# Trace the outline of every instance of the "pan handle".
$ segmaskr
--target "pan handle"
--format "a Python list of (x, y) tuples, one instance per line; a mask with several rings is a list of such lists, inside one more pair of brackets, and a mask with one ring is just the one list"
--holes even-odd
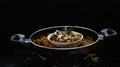
[(102, 29), (101, 32), (101, 36), (102, 34), (104, 38), (112, 37), (113, 36), (117, 35), (117, 32), (115, 30), (108, 28), (104, 29)]
[(30, 40), (24, 37), (26, 36), (23, 34), (13, 34), (15, 35), (11, 36), (10, 41), (17, 43), (23, 43), (21, 44), (30, 43)]

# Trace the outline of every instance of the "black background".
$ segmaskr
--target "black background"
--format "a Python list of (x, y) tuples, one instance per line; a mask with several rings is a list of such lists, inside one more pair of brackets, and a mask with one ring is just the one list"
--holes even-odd
[[(48, 3), (9, 3), (1, 3), (1, 13), (0, 34), (0, 41), (1, 39), (0, 47), (0, 51), (2, 54), (7, 53), (13, 50), (13, 48), (11, 48), (11, 45), (9, 39), (13, 34), (20, 33), (25, 34), (27, 38), (28, 37), (35, 31), (45, 27), (63, 25), (73, 25), (87, 27), (92, 29), (100, 33), (100, 30), (106, 28), (111, 28), (117, 31), (118, 33), (119, 34), (114, 37), (116, 38), (105, 40), (103, 42), (103, 44), (101, 49), (103, 50), (103, 56), (109, 60), (115, 61), (119, 62), (120, 58), (119, 57), (119, 49), (120, 45), (119, 41), (120, 41), (119, 31), (120, 27), (119, 22), (120, 22), (119, 17), (120, 19), (119, 6), (119, 2), (117, 1), (105, 1), (95, 2), (90, 1), (76, 2), (67, 2), (59, 1), (61, 2), (52, 1), (48, 1)], [(101, 52), (102, 54), (102, 51)]]

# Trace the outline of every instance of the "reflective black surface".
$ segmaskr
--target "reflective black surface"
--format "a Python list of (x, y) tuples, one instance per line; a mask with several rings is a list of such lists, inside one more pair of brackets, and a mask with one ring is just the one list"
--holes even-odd
[[(106, 67), (119, 66), (119, 61), (120, 59), (118, 54), (113, 52), (117, 50), (116, 49), (112, 49), (115, 47), (111, 47), (110, 48), (111, 44), (107, 44), (107, 41), (103, 43), (101, 43), (101, 45), (94, 54), (99, 58), (97, 62), (93, 62), (90, 57), (89, 55), (80, 60), (75, 60), (71, 62), (57, 62), (57, 59), (56, 62), (51, 61), (53, 60), (50, 61), (49, 59), (49, 61), (46, 59), (42, 57), (34, 51), (33, 46), (26, 47), (28, 46), (22, 47), (22, 45), (18, 47), (17, 45), (16, 48), (14, 43), (14, 47), (9, 48), (12, 50), (5, 51), (1, 51), (4, 53), (1, 53), (0, 58), (1, 59), (0, 63), (1, 67), (32, 67), (36, 66), (43, 67), (82, 67), (80, 66), (85, 67), (101, 67), (105, 66)], [(20, 45), (19, 43), (18, 45)]]

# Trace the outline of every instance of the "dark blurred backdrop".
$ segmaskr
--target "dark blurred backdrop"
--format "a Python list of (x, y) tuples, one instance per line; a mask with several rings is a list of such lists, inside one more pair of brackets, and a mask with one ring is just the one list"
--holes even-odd
[[(2, 3), (1, 6), (0, 30), (0, 40), (1, 38), (0, 48), (1, 52), (6, 52), (9, 50), (11, 50), (11, 46), (9, 40), (9, 38), (13, 35), (17, 33), (21, 33), (26, 35), (26, 37), (29, 37), (31, 33), (42, 28), (59, 25), (71, 25), (82, 26), (90, 28), (100, 33), (100, 30), (106, 28), (110, 28), (115, 29), (118, 33), (117, 37), (112, 40), (108, 40), (107, 44), (111, 44), (113, 45), (109, 45), (110, 52), (111, 50), (113, 54), (117, 55), (118, 54), (113, 52), (117, 52), (119, 49), (119, 45), (116, 43), (119, 43), (120, 39), (119, 33), (120, 25), (119, 21), (120, 23), (119, 17), (120, 19), (120, 13), (119, 8), (120, 10), (119, 3), (120, 2), (113, 0), (115, 1), (98, 1), (94, 2), (90, 1), (84, 1), (80, 2), (74, 1), (66, 1), (68, 2), (62, 1), (49, 1), (44, 3), (40, 2), (35, 3), (31, 2), (23, 3), (24, 2), (14, 3)], [(105, 50), (105, 49), (107, 46), (103, 49)]]

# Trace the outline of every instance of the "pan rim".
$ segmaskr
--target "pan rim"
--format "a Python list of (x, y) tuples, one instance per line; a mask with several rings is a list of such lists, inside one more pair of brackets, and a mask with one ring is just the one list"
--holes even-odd
[(52, 48), (44, 46), (39, 45), (33, 42), (32, 40), (32, 36), (38, 32), (49, 29), (61, 27), (70, 27), (68, 26), (53, 26), (51, 27), (47, 27), (36, 31), (31, 34), (29, 38), (31, 43), (36, 46), (39, 47), (47, 49), (58, 50), (66, 50), (79, 49), (84, 48), (90, 46), (94, 44), (100, 40), (99, 34), (95, 31), (89, 28), (84, 27), (80, 26), (73, 26), (76, 28), (80, 28), (88, 30), (94, 32), (96, 34), (97, 34), (98, 37), (94, 42), (84, 46), (77, 47), (63, 48)]

